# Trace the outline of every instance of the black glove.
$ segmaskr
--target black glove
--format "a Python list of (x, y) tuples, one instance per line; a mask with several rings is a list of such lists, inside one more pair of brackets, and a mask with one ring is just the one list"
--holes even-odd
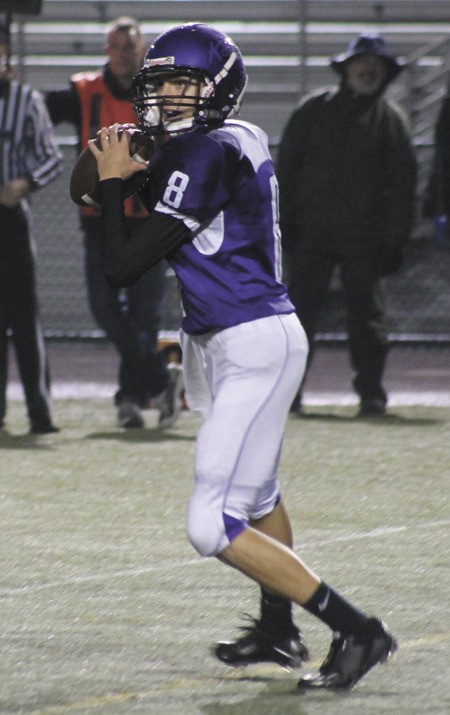
[(401, 247), (387, 244), (382, 244), (379, 249), (379, 250), (376, 262), (376, 271), (379, 276), (387, 276), (398, 272), (401, 266), (403, 259), (403, 251)]

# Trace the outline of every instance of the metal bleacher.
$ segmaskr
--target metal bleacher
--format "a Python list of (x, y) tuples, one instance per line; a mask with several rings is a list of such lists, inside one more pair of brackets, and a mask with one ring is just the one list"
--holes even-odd
[[(194, 20), (210, 22), (230, 34), (240, 47), (245, 57), (250, 79), (243, 109), (243, 117), (261, 124), (275, 144), (287, 117), (302, 92), (336, 81), (329, 67), (329, 58), (342, 51), (354, 35), (361, 31), (382, 31), (394, 51), (409, 63), (409, 70), (401, 76), (396, 85), (396, 92), (403, 100), (408, 110), (413, 114), (421, 82), (427, 86), (433, 73), (441, 84), (441, 91), (434, 99), (439, 100), (446, 82), (442, 71), (446, 64), (450, 37), (450, 2), (446, 0), (333, 0), (108, 0), (43, 0), (41, 14), (36, 17), (22, 17), (13, 27), (19, 51), (18, 59), (23, 78), (31, 84), (44, 89), (65, 84), (71, 73), (80, 69), (96, 68), (104, 62), (103, 47), (105, 24), (121, 14), (132, 15), (141, 21), (144, 34), (149, 41), (172, 24)], [(433, 120), (432, 111), (427, 105), (426, 112)]]
[[(42, 90), (66, 85), (71, 74), (82, 69), (94, 69), (104, 64), (103, 44), (106, 24), (121, 15), (131, 15), (139, 20), (148, 42), (171, 25), (187, 21), (207, 22), (230, 34), (242, 50), (249, 75), (249, 82), (240, 117), (258, 124), (267, 132), (274, 156), (282, 127), (303, 93), (336, 82), (336, 76), (330, 68), (328, 59), (344, 50), (351, 39), (361, 31), (381, 31), (393, 51), (408, 64), (388, 91), (408, 112), (414, 133), (420, 167), (419, 196), (427, 178), (433, 145), (433, 129), (438, 109), (448, 87), (450, 67), (450, 0), (251, 0), (43, 0), (41, 13), (36, 16), (12, 15), (12, 34), (14, 57), (21, 79)], [(47, 335), (94, 334), (95, 327), (86, 305), (82, 268), (67, 279), (67, 267), (81, 261), (81, 244), (75, 207), (67, 205), (67, 182), (73, 160), (74, 127), (61, 125), (57, 131), (65, 157), (65, 172), (51, 198), (51, 211), (43, 200), (34, 207), (37, 231), (51, 234), (40, 240), (40, 276), (42, 308)], [(429, 239), (429, 225), (422, 220), (418, 212), (414, 246), (404, 278), (405, 286), (392, 299), (394, 319), (393, 334), (403, 332), (411, 337), (428, 333), (450, 339), (449, 261), (433, 254)], [(55, 283), (60, 278), (64, 302), (55, 299)], [(419, 265), (426, 253), (427, 270), (422, 273)], [(169, 310), (165, 322), (175, 324), (177, 320)], [(413, 309), (413, 322), (405, 306), (406, 301)], [(423, 290), (426, 294), (427, 313), (423, 312)], [(331, 324), (322, 326), (324, 333), (335, 328)], [(411, 291), (405, 284), (414, 277)], [(419, 280), (422, 302), (416, 286)], [(52, 276), (51, 285), (47, 279), (49, 271)], [(55, 193), (61, 203), (55, 204)]]

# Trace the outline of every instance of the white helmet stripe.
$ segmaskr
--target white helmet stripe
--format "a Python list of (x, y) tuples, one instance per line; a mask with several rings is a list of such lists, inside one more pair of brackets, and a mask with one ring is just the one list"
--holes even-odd
[(225, 64), (221, 70), (214, 78), (214, 83), (217, 85), (222, 79), (228, 75), (229, 71), (237, 58), (237, 55), (234, 51), (230, 56)]

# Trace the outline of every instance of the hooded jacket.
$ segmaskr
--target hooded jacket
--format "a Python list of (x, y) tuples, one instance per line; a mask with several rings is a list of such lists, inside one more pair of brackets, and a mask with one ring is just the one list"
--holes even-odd
[(296, 247), (317, 252), (357, 256), (372, 252), (375, 256), (384, 244), (391, 250), (401, 247), (409, 237), (414, 215), (416, 172), (416, 161), (408, 123), (399, 107), (379, 94), (372, 96), (355, 95), (343, 82), (339, 88), (325, 89), (305, 97), (290, 118), (283, 133), (278, 153), (277, 174), (280, 187), (281, 228), (283, 245), (287, 252), (294, 251)]

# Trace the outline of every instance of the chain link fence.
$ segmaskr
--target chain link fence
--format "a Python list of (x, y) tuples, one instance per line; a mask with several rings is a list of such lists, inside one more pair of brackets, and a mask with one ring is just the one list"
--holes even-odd
[[(88, 338), (103, 337), (91, 315), (87, 302), (84, 274), (82, 234), (79, 225), (78, 208), (71, 202), (68, 191), (70, 173), (76, 156), (74, 146), (61, 142), (64, 158), (64, 171), (53, 184), (34, 194), (32, 201), (33, 229), (37, 245), (38, 283), (43, 327), (47, 338)], [(433, 245), (431, 223), (421, 221), (418, 210), (417, 227), (406, 251), (404, 266), (399, 275), (388, 280), (388, 296), (389, 330), (392, 341), (419, 342), (450, 342), (450, 253), (439, 251)], [(335, 276), (319, 328), (319, 340), (342, 340), (346, 338), (345, 318), (338, 276)], [(162, 327), (163, 333), (171, 333), (179, 328), (181, 316), (176, 279), (169, 269)]]

